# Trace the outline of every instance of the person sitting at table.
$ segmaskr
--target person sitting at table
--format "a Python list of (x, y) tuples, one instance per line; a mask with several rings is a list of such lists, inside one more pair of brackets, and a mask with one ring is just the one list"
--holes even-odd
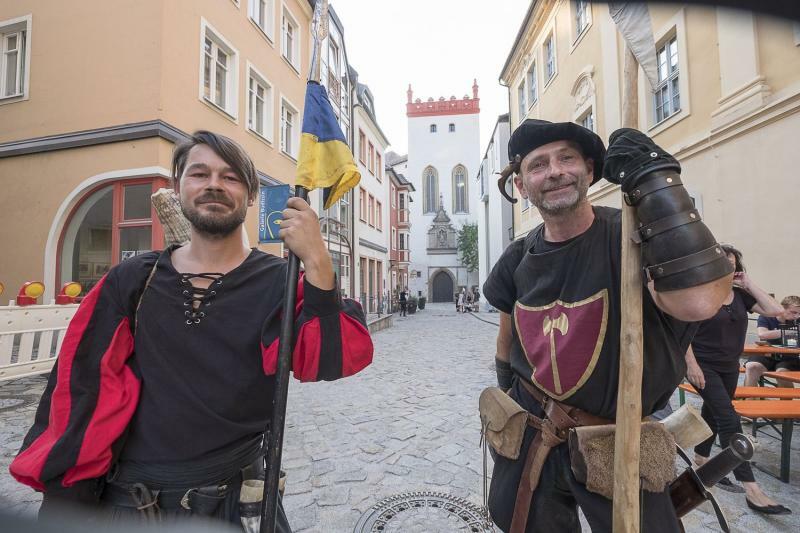
[[(686, 353), (687, 378), (695, 387), (704, 401), (701, 415), (713, 432), (712, 436), (695, 447), (695, 461), (699, 467), (707, 461), (717, 434), (722, 448), (727, 447), (733, 434), (742, 432), (741, 421), (733, 406), (732, 401), (739, 377), (739, 359), (745, 343), (748, 321), (748, 310), (768, 316), (775, 316), (782, 312), (780, 305), (768, 294), (754, 283), (745, 272), (741, 252), (729, 245), (721, 245), (735, 269), (733, 286), (725, 302), (715, 316), (702, 322)], [(756, 482), (749, 462), (744, 462), (733, 471), (735, 478), (743, 484), (747, 506), (758, 512), (766, 514), (791, 514), (791, 509), (777, 503), (765, 494)], [(742, 492), (742, 488), (735, 485), (726, 477), (717, 484), (722, 488), (732, 492)]]
[[(781, 344), (782, 338), (780, 324), (795, 325), (800, 317), (800, 296), (790, 295), (781, 300), (782, 312), (776, 317), (760, 315), (757, 322), (759, 339), (773, 345)], [(751, 355), (748, 359), (745, 366), (746, 370), (745, 386), (757, 386), (764, 372), (775, 372), (800, 371), (800, 356), (789, 354), (773, 354), (771, 355)], [(781, 387), (793, 387), (793, 383), (783, 380), (777, 380), (777, 385)]]

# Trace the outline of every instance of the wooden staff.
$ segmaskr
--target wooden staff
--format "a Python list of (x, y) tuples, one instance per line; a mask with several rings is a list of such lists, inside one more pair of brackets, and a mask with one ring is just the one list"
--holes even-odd
[[(639, 472), (640, 456), (641, 392), (643, 363), (642, 310), (642, 285), (640, 248), (630, 239), (637, 225), (634, 209), (622, 200), (621, 312), (620, 353), (620, 368), (617, 403), (614, 466), (613, 533), (638, 533), (640, 529), (639, 516)], [(638, 63), (630, 48), (626, 45), (623, 81), (623, 127), (638, 128)]]

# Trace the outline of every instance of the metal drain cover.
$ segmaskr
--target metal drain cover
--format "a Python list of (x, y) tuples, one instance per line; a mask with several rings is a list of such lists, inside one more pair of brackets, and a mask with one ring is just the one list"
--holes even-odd
[(480, 507), (464, 499), (443, 493), (429, 492), (411, 492), (394, 495), (379, 501), (363, 515), (354, 529), (354, 533), (434, 533), (467, 532), (482, 533), (495, 531)]

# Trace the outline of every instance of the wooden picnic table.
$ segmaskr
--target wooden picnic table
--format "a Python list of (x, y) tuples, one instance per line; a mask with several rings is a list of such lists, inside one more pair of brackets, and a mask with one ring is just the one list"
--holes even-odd
[(762, 375), (770, 378), (778, 379), (795, 383), (800, 383), (800, 371), (788, 371), (784, 372), (766, 372)]
[[(772, 399), (791, 400), (800, 399), (800, 388), (768, 387), (756, 387), (738, 386), (734, 393), (734, 398), (739, 399), (765, 398)], [(684, 391), (694, 394), (698, 394), (696, 390), (690, 383), (684, 383), (679, 386)]]
[(744, 346), (743, 353), (751, 355), (762, 355), (777, 354), (800, 355), (800, 348), (796, 347), (786, 347), (774, 345), (766, 345), (748, 344)]
[[(776, 477), (785, 483), (789, 483), (790, 479), (791, 445), (794, 421), (800, 418), (800, 389), (792, 388), (768, 387), (737, 387), (734, 393), (733, 407), (738, 415), (749, 418), (753, 421), (753, 436), (761, 425), (757, 422), (759, 418), (780, 422), (780, 429), (773, 424), (768, 422), (780, 435), (781, 439), (780, 470), (778, 476), (754, 461), (752, 465), (762, 471)], [(690, 384), (685, 383), (678, 386), (681, 391), (697, 394), (696, 389)], [(800, 372), (789, 372), (796, 375), (800, 381)], [(787, 373), (783, 372), (779, 376), (782, 380)], [(754, 398), (770, 398), (768, 399), (752, 399)]]

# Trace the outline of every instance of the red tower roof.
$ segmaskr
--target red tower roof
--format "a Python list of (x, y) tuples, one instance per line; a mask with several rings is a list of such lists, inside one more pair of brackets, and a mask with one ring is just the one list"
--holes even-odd
[(477, 80), (474, 80), (472, 88), (472, 97), (465, 95), (461, 100), (452, 95), (448, 100), (441, 96), (437, 101), (432, 98), (428, 98), (426, 102), (422, 102), (419, 98), (413, 101), (413, 93), (410, 83), (407, 92), (407, 117), (438, 116), (469, 114), (480, 113)]

